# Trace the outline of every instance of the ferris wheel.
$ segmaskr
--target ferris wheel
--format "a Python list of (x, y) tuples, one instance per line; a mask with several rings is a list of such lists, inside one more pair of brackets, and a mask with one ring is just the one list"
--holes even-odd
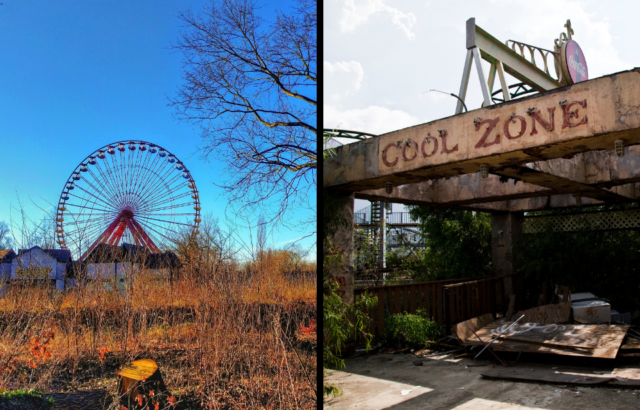
[(77, 260), (82, 260), (100, 243), (116, 245), (126, 242), (146, 247), (153, 253), (159, 253), (184, 234), (198, 234), (198, 226), (201, 221), (199, 195), (194, 179), (186, 166), (167, 150), (157, 145), (142, 141), (135, 140), (118, 142), (99, 148), (84, 159), (73, 171), (65, 184), (57, 206), (56, 229), (58, 243), (62, 249), (69, 249)]

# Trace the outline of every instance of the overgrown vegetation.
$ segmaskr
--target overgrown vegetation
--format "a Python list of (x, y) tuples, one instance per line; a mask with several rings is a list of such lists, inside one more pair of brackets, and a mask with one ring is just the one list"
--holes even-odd
[[(370, 297), (366, 294), (354, 304), (346, 304), (338, 293), (339, 287), (334, 278), (333, 273), (342, 269), (343, 250), (334, 247), (331, 240), (338, 230), (348, 225), (347, 221), (342, 217), (340, 211), (345, 203), (346, 199), (338, 197), (326, 191), (323, 191), (323, 223), (323, 321), (323, 374), (330, 368), (342, 369), (344, 365), (341, 354), (347, 341), (351, 338), (363, 341), (369, 350), (373, 335), (367, 332), (369, 320), (370, 320), (366, 312), (377, 304), (377, 297)], [(340, 388), (334, 385), (327, 384), (323, 386), (323, 397), (340, 394)]]
[(424, 309), (417, 309), (416, 314), (412, 314), (405, 312), (389, 316), (385, 324), (385, 340), (388, 345), (399, 347), (407, 347), (424, 348), (429, 347), (429, 342), (435, 341), (443, 332), (442, 327), (432, 320), (428, 318)]
[(427, 281), (467, 277), (483, 276), (492, 274), (491, 245), (491, 231), (490, 214), (477, 212), (448, 209), (438, 209), (421, 206), (412, 206), (410, 209), (411, 217), (420, 220), (420, 230), (426, 248), (421, 251), (414, 251), (413, 255), (404, 259), (391, 256), (387, 263), (399, 263), (404, 267), (410, 270), (415, 281)]
[(103, 283), (95, 281), (63, 293), (42, 285), (11, 286), (0, 301), (0, 344), (0, 389), (32, 389), (69, 392), (105, 389), (115, 404), (119, 401), (115, 371), (135, 359), (150, 358), (157, 362), (169, 391), (165, 401), (159, 402), (158, 408), (307, 408), (316, 407), (317, 338), (316, 333), (316, 266), (292, 250), (263, 249), (250, 261), (237, 260), (230, 244), (220, 240), (226, 236), (215, 232), (214, 226), (203, 222), (199, 239), (186, 235), (178, 245), (177, 250), (183, 266), (173, 280), (150, 272), (128, 273), (125, 290), (114, 292), (106, 289)]
[(595, 230), (582, 218), (577, 232), (554, 232), (554, 226), (548, 225), (543, 233), (525, 235), (515, 249), (514, 255), (518, 269), (523, 275), (525, 293), (523, 296), (529, 304), (535, 304), (539, 294), (541, 283), (546, 283), (548, 289), (553, 289), (556, 285), (567, 285), (575, 292), (590, 292), (610, 300), (615, 310), (635, 312), (640, 306), (640, 290), (637, 279), (640, 267), (640, 232), (633, 230), (608, 231)]

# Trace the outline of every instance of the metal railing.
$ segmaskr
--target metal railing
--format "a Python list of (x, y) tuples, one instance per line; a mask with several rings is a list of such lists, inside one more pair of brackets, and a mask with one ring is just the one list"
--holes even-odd
[[(397, 212), (386, 214), (386, 224), (418, 224), (420, 220), (412, 218), (409, 212)], [(354, 223), (361, 224), (370, 224), (371, 222), (370, 215), (372, 214), (365, 212), (354, 213)]]

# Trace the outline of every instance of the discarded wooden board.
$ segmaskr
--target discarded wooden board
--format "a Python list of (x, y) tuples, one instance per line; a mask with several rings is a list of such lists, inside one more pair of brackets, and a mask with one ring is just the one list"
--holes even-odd
[(470, 327), (476, 332), (480, 329), (490, 324), (494, 321), (493, 315), (490, 312), (481, 316), (467, 320), (467, 321), (458, 323), (455, 327), (454, 331), (461, 343), (465, 342), (469, 339), (474, 339), (478, 341), (474, 334), (469, 328)]
[(609, 384), (613, 384), (623, 386), (640, 386), (640, 368), (636, 367), (624, 367), (622, 368), (617, 368), (613, 370), (611, 375), (617, 379)]
[(605, 384), (613, 386), (620, 386), (635, 387), (640, 386), (640, 368), (635, 367), (623, 368), (607, 369), (591, 367), (576, 367), (568, 366), (552, 367), (548, 365), (528, 364), (521, 364), (507, 368), (497, 367), (482, 372), (481, 375), (488, 378), (529, 381), (551, 383), (581, 385), (596, 385)]
[(631, 337), (627, 337), (622, 344), (620, 349), (625, 350), (640, 350), (640, 340)]
[(525, 315), (522, 321), (524, 323), (536, 323), (540, 325), (555, 324), (561, 324), (569, 321), (571, 310), (571, 301), (563, 302), (562, 303), (545, 305), (523, 311), (519, 311), (516, 315), (518, 317)]
[[(516, 325), (499, 340), (492, 345), (496, 351), (528, 352), (604, 358), (615, 358), (621, 345), (629, 326), (625, 325), (559, 325), (555, 324), (541, 325), (534, 323), (525, 323)], [(477, 331), (478, 335), (484, 340), (494, 338), (512, 323), (510, 322), (495, 322)], [(482, 343), (469, 339), (464, 345), (478, 345)]]
[(592, 374), (582, 374), (558, 372), (548, 367), (546, 368), (521, 366), (515, 367), (511, 366), (507, 368), (495, 368), (486, 370), (481, 373), (483, 377), (499, 379), (530, 381), (562, 384), (585, 385), (596, 385), (608, 383), (616, 379), (614, 377)]

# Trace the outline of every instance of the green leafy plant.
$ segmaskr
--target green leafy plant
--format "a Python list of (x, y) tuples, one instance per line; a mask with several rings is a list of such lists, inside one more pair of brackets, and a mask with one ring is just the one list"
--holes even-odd
[[(338, 293), (338, 285), (332, 278), (330, 272), (340, 268), (343, 255), (337, 251), (329, 243), (324, 252), (323, 265), (324, 276), (323, 303), (323, 373), (328, 368), (340, 369), (345, 367), (344, 361), (340, 356), (347, 341), (351, 338), (355, 340), (363, 340), (368, 351), (371, 347), (372, 335), (366, 331), (369, 327), (370, 319), (366, 312), (377, 305), (377, 297), (372, 297), (366, 293), (360, 296), (357, 301), (352, 304), (345, 303)], [(326, 384), (322, 387), (324, 396), (340, 394), (340, 389), (334, 385)]]
[(0, 408), (25, 409), (51, 409), (56, 401), (52, 398), (42, 398), (42, 392), (35, 390), (16, 390), (12, 391), (0, 390)]
[(387, 343), (393, 346), (402, 347), (414, 347), (419, 348), (428, 347), (430, 342), (438, 338), (442, 333), (442, 327), (428, 317), (424, 309), (418, 309), (415, 315), (405, 312), (389, 316), (385, 325), (385, 338)]

